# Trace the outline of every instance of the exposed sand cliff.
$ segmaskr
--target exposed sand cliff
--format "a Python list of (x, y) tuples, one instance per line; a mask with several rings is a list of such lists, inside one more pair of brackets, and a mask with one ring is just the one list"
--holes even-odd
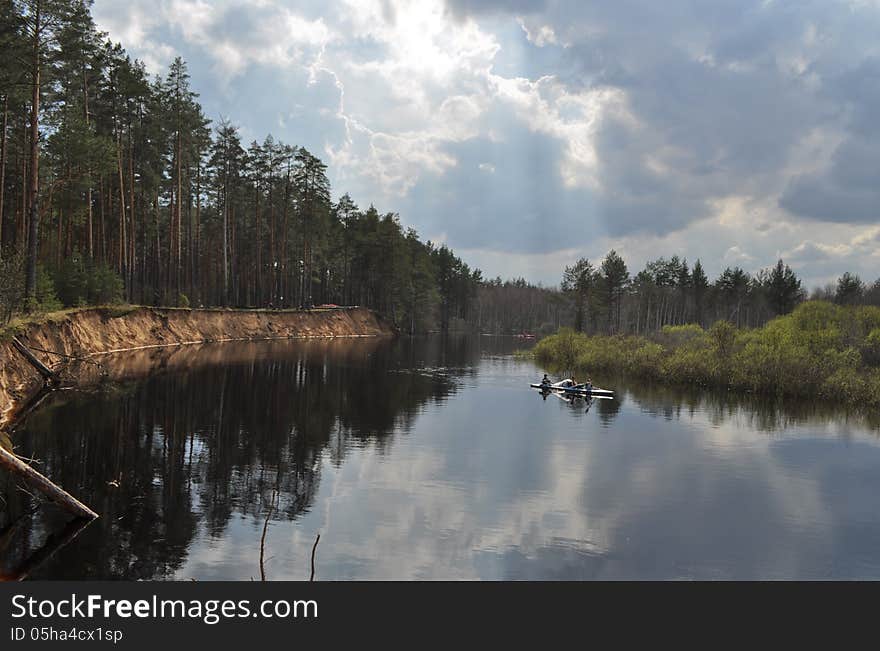
[[(49, 351), (73, 357), (94, 357), (121, 351), (222, 341), (299, 338), (360, 337), (393, 336), (393, 329), (372, 311), (365, 309), (314, 311), (262, 311), (192, 310), (138, 307), (132, 310), (116, 311), (101, 308), (76, 311), (43, 323), (28, 325), (17, 338), (32, 350), (36, 356), (53, 370), (77, 372), (84, 364), (71, 364), (71, 360), (42, 352)], [(8, 340), (0, 344), (0, 428), (6, 425), (20, 407), (43, 386), (43, 379)]]

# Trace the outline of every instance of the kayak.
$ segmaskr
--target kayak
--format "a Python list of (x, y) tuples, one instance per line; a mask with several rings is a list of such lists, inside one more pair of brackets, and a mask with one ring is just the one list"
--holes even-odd
[(534, 384), (530, 384), (531, 388), (536, 388), (545, 391), (560, 391), (567, 394), (583, 395), (612, 396), (614, 392), (610, 390), (594, 387), (588, 389), (581, 385), (577, 386), (559, 386), (558, 382), (556, 385)]
[(593, 387), (589, 389), (582, 387), (567, 387), (562, 389), (563, 392), (579, 395), (613, 396), (614, 392), (613, 391), (597, 387)]

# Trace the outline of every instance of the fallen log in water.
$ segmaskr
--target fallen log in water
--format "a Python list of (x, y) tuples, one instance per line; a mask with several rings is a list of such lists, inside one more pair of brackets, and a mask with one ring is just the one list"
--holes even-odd
[(6, 470), (29, 486), (39, 491), (48, 499), (78, 517), (87, 518), (91, 520), (98, 518), (98, 514), (93, 511), (46, 477), (21, 460), (14, 454), (0, 447), (0, 467)]
[(44, 364), (23, 344), (15, 337), (12, 337), (12, 343), (18, 352), (22, 354), (25, 358), (43, 377), (47, 384), (57, 384), (59, 380), (58, 374), (51, 370)]

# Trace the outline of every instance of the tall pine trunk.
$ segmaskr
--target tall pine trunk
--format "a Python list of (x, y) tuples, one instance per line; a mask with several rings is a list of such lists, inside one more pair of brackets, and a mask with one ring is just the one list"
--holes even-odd
[(289, 211), (290, 177), (290, 162), (288, 158), (287, 175), (285, 185), (283, 216), (283, 248), (281, 268), (281, 291), (284, 305), (289, 304), (290, 298), (290, 285), (287, 272), (290, 255), (289, 248)]
[(107, 265), (107, 249), (105, 235), (105, 200), (104, 177), (102, 173), (99, 180), (99, 198), (100, 202), (99, 221), (100, 260)]
[(119, 198), (120, 202), (119, 207), (120, 214), (119, 221), (120, 225), (119, 238), (119, 271), (123, 278), (126, 278), (128, 265), (127, 256), (128, 252), (127, 247), (126, 215), (125, 192), (125, 186), (123, 170), (121, 134), (121, 127), (117, 129), (117, 160), (119, 191)]
[(197, 159), (196, 182), (195, 230), (193, 246), (190, 252), (192, 275), (191, 282), (194, 290), (192, 298), (200, 302), (203, 293), (200, 286), (200, 272), (201, 258), (200, 235), (201, 201), (201, 169), (202, 155), (200, 151)]
[(175, 263), (176, 273), (176, 289), (175, 304), (178, 304), (181, 293), (181, 280), (182, 270), (181, 247), (181, 241), (182, 195), (182, 141), (180, 119), (178, 116), (177, 142), (176, 140), (177, 156), (176, 183), (176, 210), (177, 214), (176, 233), (176, 259)]
[(270, 288), (269, 303), (274, 306), (275, 300), (277, 293), (276, 288), (277, 270), (276, 263), (277, 265), (275, 246), (275, 208), (273, 198), (273, 178), (270, 174), (269, 183), (269, 199), (270, 221), (269, 227), (270, 229), (269, 255), (270, 273)]
[[(87, 235), (88, 253), (90, 261), (94, 261), (94, 238), (93, 217), (92, 194), (92, 181), (91, 168), (87, 167), (86, 173), (87, 177), (86, 204), (87, 202)], [(82, 68), (83, 86), (84, 118), (87, 131), (90, 127), (89, 100), (89, 93), (88, 82), (85, 64)]]
[(8, 226), (6, 222), (4, 208), (6, 177), (7, 143), (8, 115), (8, 94), (5, 94), (3, 101), (2, 133), (0, 131), (0, 246), (8, 244)]
[(20, 169), (22, 180), (20, 196), (18, 198), (21, 205), (17, 208), (15, 228), (15, 244), (26, 247), (27, 243), (27, 230), (28, 220), (27, 215), (29, 192), (29, 167), (30, 163), (29, 150), (29, 128), (22, 128), (22, 142), (20, 164)]
[(261, 303), (262, 275), (262, 244), (260, 210), (260, 195), (259, 182), (255, 182), (255, 212), (256, 234), (256, 272), (255, 279), (254, 300), (255, 306), (259, 307)]
[(137, 263), (136, 234), (136, 208), (137, 208), (134, 184), (134, 152), (131, 121), (129, 116), (128, 123), (128, 135), (129, 163), (128, 167), (129, 179), (129, 190), (128, 194), (130, 205), (129, 214), (130, 218), (129, 239), (129, 251), (128, 258), (129, 262), (128, 273), (128, 279), (126, 282), (126, 293), (130, 301), (133, 300), (134, 292), (134, 281)]
[(223, 250), (222, 254), (223, 268), (223, 306), (229, 306), (229, 258), (228, 254), (229, 248), (229, 217), (228, 172), (225, 182), (223, 204)]
[(175, 196), (176, 186), (172, 184), (170, 200), (168, 208), (169, 217), (168, 224), (168, 247), (167, 264), (162, 264), (162, 269), (164, 274), (163, 293), (163, 301), (167, 306), (170, 299), (169, 295), (172, 288), (173, 280), (174, 238), (175, 202)]
[(35, 7), (32, 62), (32, 102), (30, 120), (30, 217), (26, 269), (26, 298), (30, 300), (36, 300), (37, 259), (38, 251), (39, 219), (39, 120), (40, 98), (40, 77), (41, 73), (40, 50), (41, 14), (42, 2), (37, 0)]
[(157, 185), (154, 203), (155, 208), (154, 213), (155, 247), (154, 266), (153, 270), (154, 274), (154, 304), (159, 304), (161, 296), (161, 253), (160, 230), (160, 191)]

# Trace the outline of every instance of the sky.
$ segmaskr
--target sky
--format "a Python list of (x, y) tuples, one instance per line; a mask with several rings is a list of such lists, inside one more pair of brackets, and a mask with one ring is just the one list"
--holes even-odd
[(244, 142), (267, 137), (305, 147), (325, 161), (336, 198), (347, 191), (360, 206), (396, 213), (424, 239), (445, 243), (486, 277), (521, 277), (548, 285), (558, 284), (563, 268), (584, 256), (597, 263), (612, 248), (623, 256), (633, 274), (661, 255), (700, 258), (711, 277), (736, 264), (751, 273), (785, 259), (810, 288), (828, 283), (849, 270), (872, 282), (880, 272), (880, 0), (615, 0), (94, 0), (93, 13), (98, 26), (159, 75), (178, 54), (186, 60), (206, 114), (217, 123), (224, 116), (240, 127)]

